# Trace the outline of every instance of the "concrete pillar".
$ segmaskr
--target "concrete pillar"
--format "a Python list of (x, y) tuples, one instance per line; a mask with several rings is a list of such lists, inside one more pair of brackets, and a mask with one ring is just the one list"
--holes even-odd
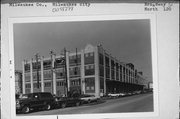
[(31, 89), (31, 93), (33, 93), (34, 86), (33, 85), (33, 67), (32, 66), (33, 60), (34, 59), (30, 60), (30, 77)]
[(81, 93), (85, 93), (85, 74), (84, 61), (84, 50), (81, 50)]
[(40, 63), (41, 61), (41, 92), (44, 92), (44, 73), (43, 60), (44, 60), (42, 56)]
[(68, 88), (67, 86), (69, 92), (70, 90), (70, 80), (69, 75), (70, 77), (69, 72), (69, 52), (66, 52), (66, 66), (67, 70), (66, 68), (67, 74), (67, 80)]
[(106, 94), (106, 70), (105, 57), (105, 51), (103, 49), (103, 56), (104, 68), (104, 94)]
[(24, 69), (25, 65), (25, 61), (23, 61), (22, 64), (22, 93), (25, 94), (25, 67)]
[(93, 48), (95, 49), (94, 54), (94, 59), (95, 63), (94, 61), (95, 67), (95, 96), (99, 97), (100, 95), (100, 84), (99, 71), (99, 60), (97, 59), (99, 59), (98, 55), (99, 57), (98, 51), (98, 47)]
[[(53, 89), (53, 94), (56, 94), (56, 77), (54, 69), (53, 71), (53, 77), (52, 75), (53, 79), (53, 85), (52, 83)], [(52, 67), (54, 68), (55, 56), (53, 54), (52, 59)]]

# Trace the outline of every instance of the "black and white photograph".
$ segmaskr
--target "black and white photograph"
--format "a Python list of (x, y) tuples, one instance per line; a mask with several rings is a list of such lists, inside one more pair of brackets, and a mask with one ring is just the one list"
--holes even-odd
[(1, 46), (0, 89), (0, 117), (3, 119), (84, 119), (179, 119), (179, 94), (180, 90), (179, 83), (179, 2), (171, 0), (165, 1), (129, 1), (105, 0), (101, 1), (97, 0), (86, 1), (72, 0), (74, 1), (64, 0), (60, 1), (38, 0), (16, 0), (12, 1), (6, 0), (1, 0)]
[(57, 22), (50, 22), (16, 23), (13, 24), (13, 28), (15, 76), (15, 92), (16, 116), (49, 115), (87, 114), (128, 113), (150, 112), (154, 112), (154, 95), (152, 59), (152, 52), (151, 19), (144, 19), (100, 20)]

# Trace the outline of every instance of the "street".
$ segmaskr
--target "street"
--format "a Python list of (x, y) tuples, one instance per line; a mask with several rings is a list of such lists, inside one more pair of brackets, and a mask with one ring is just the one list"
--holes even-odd
[(105, 100), (100, 101), (100, 103), (96, 104), (98, 103), (82, 105), (78, 107), (69, 107), (62, 109), (55, 109), (48, 111), (42, 111), (34, 112), (27, 114), (17, 114), (21, 116), (34, 115), (46, 115), (71, 114), (83, 114), (100, 113), (113, 113), (130, 112), (149, 112), (153, 111), (153, 93), (147, 93), (149, 94), (144, 94), (136, 95), (125, 97), (118, 98)]

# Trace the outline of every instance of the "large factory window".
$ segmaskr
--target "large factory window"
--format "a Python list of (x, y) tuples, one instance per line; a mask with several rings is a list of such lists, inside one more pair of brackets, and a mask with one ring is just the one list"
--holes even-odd
[(37, 79), (37, 77), (40, 81), (41, 79), (41, 72), (39, 70), (38, 75), (38, 77), (37, 76), (37, 72), (33, 72), (33, 80), (36, 81)]
[(99, 76), (105, 77), (104, 76), (104, 68), (101, 64), (99, 67)]
[(81, 55), (79, 54), (77, 55), (69, 56), (69, 64), (72, 65), (80, 65), (81, 61)]
[(32, 65), (33, 71), (40, 70), (41, 66), (40, 62), (33, 62)]
[(80, 76), (80, 67), (72, 67), (70, 68), (69, 69), (69, 73), (70, 77), (75, 77)]
[(104, 61), (103, 54), (99, 53), (99, 63), (100, 65), (104, 65)]
[(62, 68), (57, 70), (56, 71), (56, 79), (60, 79), (65, 77), (65, 73), (64, 68)]
[(94, 52), (90, 52), (92, 53), (85, 53), (84, 55), (84, 59), (85, 65), (88, 64), (94, 64)]
[(110, 69), (106, 67), (106, 72), (105, 75), (106, 73), (106, 78), (110, 78)]
[(109, 67), (109, 59), (106, 55), (105, 59), (105, 63), (106, 67)]
[(94, 93), (95, 91), (95, 78), (93, 77), (89, 78), (85, 78), (85, 89), (86, 93)]
[(52, 63), (51, 60), (47, 60), (43, 61), (43, 68), (46, 69), (50, 69), (52, 67)]
[(24, 65), (25, 71), (26, 72), (30, 71), (30, 64), (26, 64)]
[(94, 75), (95, 73), (95, 69), (94, 65), (88, 65), (86, 66), (85, 67), (85, 73), (86, 77), (88, 75)]
[(26, 82), (30, 82), (30, 73), (25, 73), (25, 80)]
[(27, 88), (31, 88), (31, 84), (26, 84), (25, 87)]
[(51, 82), (45, 82), (44, 85), (46, 87), (51, 87)]
[(44, 71), (44, 79), (47, 80), (51, 80), (52, 78), (52, 74), (51, 70), (46, 70), (48, 71)]

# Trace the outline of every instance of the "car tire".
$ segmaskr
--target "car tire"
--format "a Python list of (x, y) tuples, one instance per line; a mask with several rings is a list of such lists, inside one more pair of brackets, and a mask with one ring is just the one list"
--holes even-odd
[(25, 114), (30, 112), (30, 107), (25, 105), (22, 109), (22, 113), (24, 113)]
[(50, 104), (46, 104), (45, 106), (45, 110), (50, 110), (51, 109), (51, 105)]
[(61, 108), (65, 108), (66, 107), (66, 103), (62, 103), (61, 106)]

